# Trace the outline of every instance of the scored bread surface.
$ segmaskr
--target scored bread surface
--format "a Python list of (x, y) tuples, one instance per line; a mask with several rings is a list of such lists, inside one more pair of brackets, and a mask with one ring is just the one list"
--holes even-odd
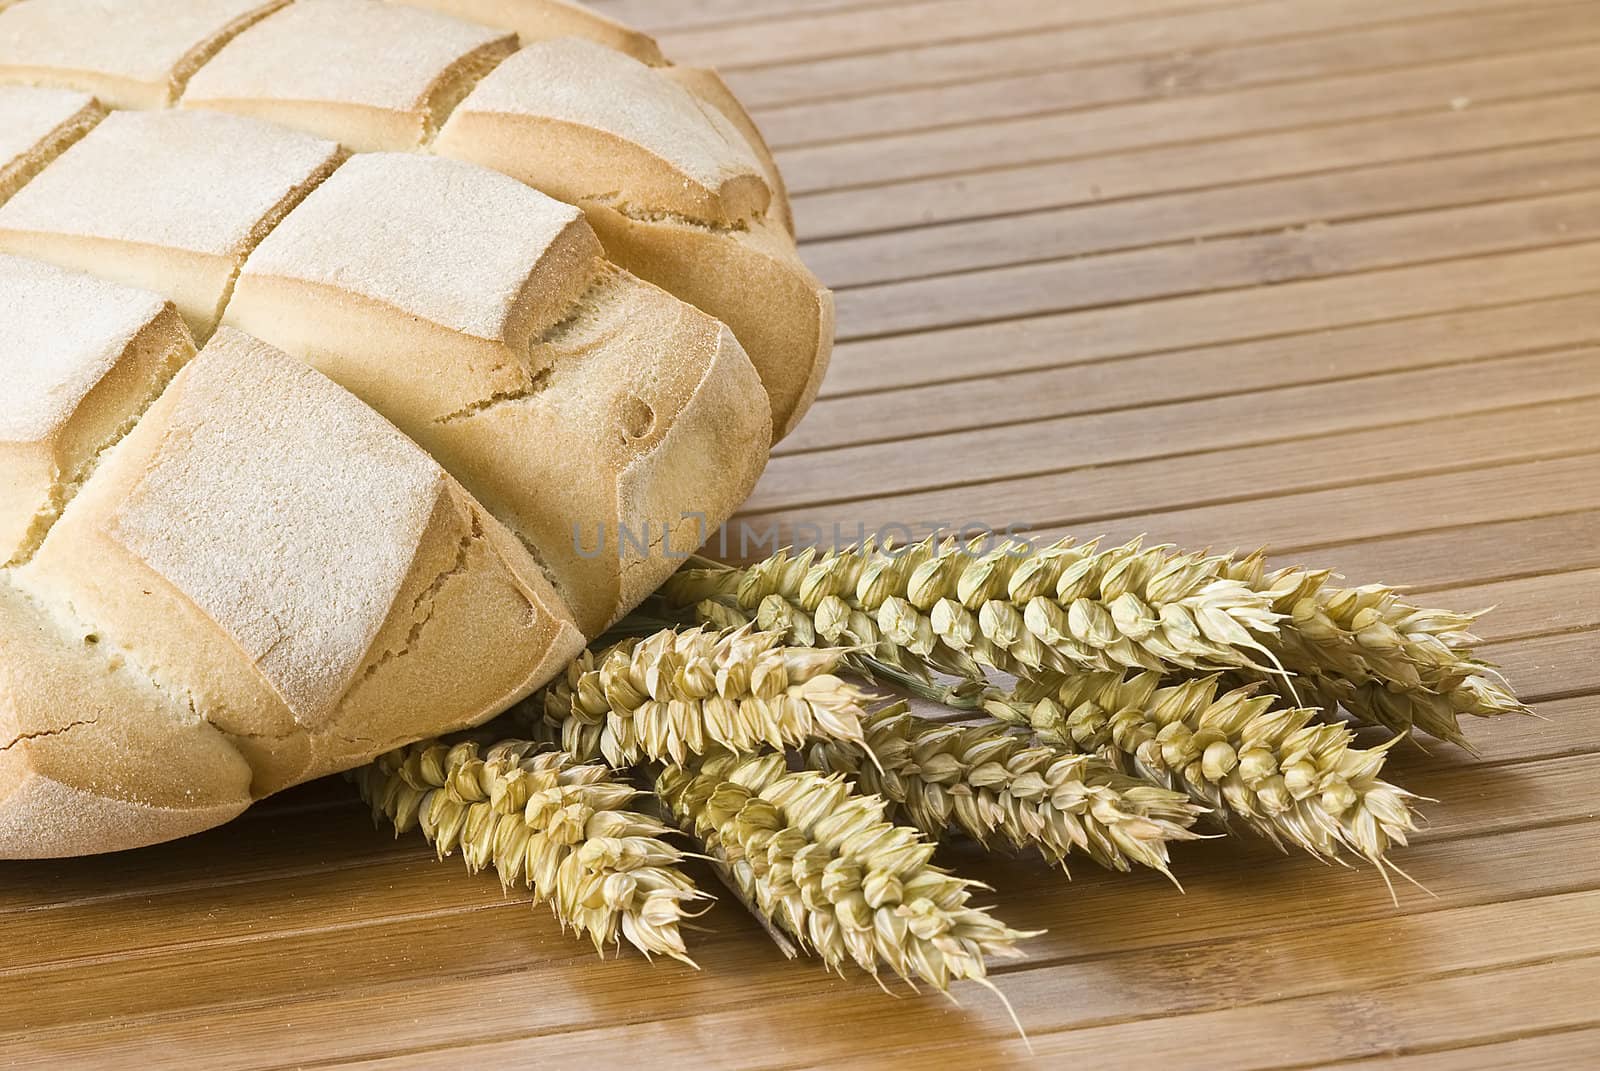
[(132, 108), (163, 107), (176, 99), (188, 77), (231, 35), (290, 0), (22, 0), (0, 11), (0, 80), (15, 83), (73, 88), (93, 93), (108, 106)]
[(666, 62), (654, 40), (646, 35), (580, 4), (563, 0), (401, 0), (406, 3), (447, 13), (462, 18), (513, 31), (526, 43), (567, 36), (583, 38), (629, 55), (644, 63), (659, 65)]
[(104, 111), (92, 96), (75, 91), (17, 86), (0, 86), (0, 205), (104, 116)]
[[(586, 272), (601, 253), (597, 244), (578, 237), (586, 231), (579, 211), (512, 180), (453, 161), (405, 154), (360, 154), (345, 164), (282, 221), (247, 261), (239, 286), (243, 292), (264, 276), (326, 287), (384, 305), (442, 328), (525, 351), (534, 332), (554, 322), (587, 283), (566, 284), (562, 261), (575, 257)], [(235, 299), (248, 305), (246, 292)]]
[(565, 152), (553, 145), (539, 182), (549, 194), (577, 203), (611, 191), (613, 184), (626, 183), (614, 192), (646, 210), (669, 211), (727, 226), (767, 209), (771, 196), (754, 155), (738, 130), (723, 116), (674, 83), (664, 82), (659, 72), (589, 42), (570, 38), (528, 46), (495, 69), (473, 89), (456, 113), (457, 129), (475, 115), (543, 120), (550, 135), (575, 126), (589, 135), (610, 136), (609, 152)]
[(558, 672), (582, 644), (650, 593), (754, 487), (773, 437), (793, 426), (814, 395), (832, 343), (832, 299), (798, 260), (783, 181), (759, 132), (715, 71), (670, 66), (647, 36), (560, 0), (0, 0), (0, 286), (14, 302), (0, 317), (12, 373), (0, 398), (0, 856), (64, 855), (131, 847), (213, 826), (272, 791), (363, 762), (403, 742), (480, 723)]
[(27, 557), (74, 492), (99, 452), (111, 443), (130, 418), (145, 407), (194, 351), (190, 336), (174, 307), (157, 295), (112, 284), (98, 278), (0, 254), (0, 290), (7, 298), (0, 310), (0, 347), (6, 371), (0, 420), (0, 561), (9, 564)]
[(191, 79), (181, 101), (184, 107), (216, 108), (289, 124), (335, 140), (356, 151), (416, 149), (432, 137), (438, 116), (455, 103), (471, 83), (515, 50), (515, 35), (421, 9), (400, 6), (380, 0), (299, 0), (240, 33)]
[(0, 251), (44, 260), (171, 295), (198, 338), (209, 336), (244, 256), (283, 213), (336, 165), (342, 154), (337, 144), (275, 125), (217, 113), (117, 111), (105, 119), (0, 207)]
[[(797, 257), (788, 197), (771, 154), (746, 112), (714, 71), (669, 66), (644, 35), (617, 34), (617, 23), (563, 0), (302, 0), (282, 12), (260, 12), (210, 39), (217, 59), (196, 66), (184, 106), (240, 111), (337, 139), (356, 150), (427, 148), (439, 130), (437, 152), (489, 166), (585, 208), (611, 260), (729, 324), (757, 368), (768, 395), (776, 438), (790, 432), (814, 399), (832, 351), (833, 299)], [(457, 17), (458, 33), (469, 23), (516, 32), (527, 48), (506, 60), (510, 39), (496, 39), (439, 71), (439, 51), (412, 38), (396, 46), (396, 27), (419, 7)], [(119, 21), (142, 22), (137, 36), (170, 33), (154, 26), (164, 0), (131, 0)], [(365, 102), (401, 84), (424, 87), (424, 101), (407, 110)], [(474, 96), (504, 100), (501, 111), (474, 103)], [(722, 183), (717, 172), (731, 164), (735, 175)], [(0, 82), (18, 77), (0, 65)]]
[(492, 167), (583, 208), (613, 261), (728, 323), (759, 371), (770, 400), (775, 433), (779, 438), (796, 424), (815, 396), (831, 354), (834, 316), (831, 295), (800, 261), (785, 222), (767, 214), (775, 195), (748, 140), (721, 111), (663, 72), (586, 41), (568, 38), (531, 45), (494, 70), (456, 108), (433, 146), (438, 153)]
[[(11, 571), (14, 589), (52, 625), (67, 648), (92, 647), (105, 663), (86, 662), (83, 674), (130, 665), (180, 709), (217, 731), (249, 766), (252, 797), (358, 763), (408, 738), (476, 723), (534, 688), (579, 648), (583, 638), (527, 553), (423, 452), (378, 415), (306, 365), (237, 332), (223, 331), (177, 375), (160, 399), (101, 461), (28, 563)], [(82, 792), (94, 790), (97, 757), (84, 753), (81, 780), (52, 779)], [(0, 811), (27, 778), (15, 769), (10, 784), (0, 778)], [(13, 742), (39, 730), (20, 725)], [(12, 645), (0, 636), (0, 660)]]
[[(248, 260), (238, 282), (226, 321), (306, 360), (383, 413), (435, 456), (538, 554), (585, 630), (596, 633), (669, 575), (676, 562), (656, 552), (619, 553), (624, 530), (642, 543), (669, 541), (685, 513), (712, 512), (721, 520), (750, 491), (763, 463), (771, 428), (743, 351), (714, 319), (608, 266), (581, 212), (502, 175), (456, 161), (405, 154), (361, 154), (348, 162), (289, 215)], [(692, 439), (665, 435), (715, 365), (751, 392), (712, 415)], [(647, 497), (631, 485), (657, 465), (681, 466), (662, 452), (683, 451), (719, 460), (700, 485), (664, 483)], [(680, 530), (676, 549), (690, 551)]]

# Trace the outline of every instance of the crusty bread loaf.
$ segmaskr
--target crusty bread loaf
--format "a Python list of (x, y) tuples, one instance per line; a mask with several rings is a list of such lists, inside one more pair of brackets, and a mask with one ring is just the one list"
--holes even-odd
[[(39, 48), (21, 48), (10, 66), (0, 46), (0, 80), (81, 86), (112, 94), (113, 103), (154, 108), (181, 96), (184, 108), (223, 110), (289, 125), (360, 151), (425, 149), (493, 168), (584, 208), (611, 260), (728, 324), (757, 368), (769, 397), (775, 438), (788, 434), (815, 398), (832, 349), (832, 297), (797, 257), (787, 193), (770, 151), (752, 120), (714, 70), (668, 66), (650, 39), (567, 0), (310, 0), (251, 8), (244, 0), (200, 0), (178, 18), (170, 0), (128, 0), (93, 28), (83, 0), (21, 0), (18, 33), (41, 39)], [(178, 304), (202, 336), (210, 327), (194, 306), (210, 288), (202, 284)], [(124, 278), (139, 285), (166, 266), (157, 259)], [(26, 60), (35, 53), (52, 58), (47, 71)], [(702, 185), (708, 173), (722, 176), (717, 190)], [(88, 44), (81, 56), (72, 48), (79, 36)], [(518, 53), (508, 30), (527, 45)], [(216, 262), (204, 282), (215, 283)]]
[(398, 0), (411, 5), (429, 8), (472, 21), (517, 32), (524, 44), (566, 36), (583, 38), (631, 56), (644, 63), (658, 65), (666, 62), (656, 42), (648, 36), (580, 4), (566, 0)]
[(0, 858), (116, 850), (208, 828), (285, 785), (358, 764), (399, 743), (480, 723), (556, 673), (583, 643), (640, 601), (744, 498), (763, 468), (774, 431), (792, 427), (815, 392), (831, 343), (831, 298), (797, 260), (783, 181), (753, 122), (712, 70), (670, 67), (649, 38), (562, 0), (0, 0), (0, 347), (12, 373), (0, 398)]
[(732, 328), (759, 371), (770, 397), (775, 431), (780, 436), (792, 428), (814, 398), (826, 368), (834, 334), (831, 296), (799, 260), (787, 228), (766, 214), (774, 194), (746, 137), (721, 113), (662, 72), (582, 40), (568, 38), (528, 46), (495, 69), (458, 105), (434, 144), (438, 153), (495, 168), (584, 209), (612, 260), (721, 319)]

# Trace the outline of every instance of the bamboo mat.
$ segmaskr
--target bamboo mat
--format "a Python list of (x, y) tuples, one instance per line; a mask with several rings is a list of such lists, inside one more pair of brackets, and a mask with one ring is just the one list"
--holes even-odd
[(7, 866), (0, 894), (0, 1061), (13, 1066), (329, 1067), (1046, 1067), (1281, 1068), (1331, 1064), (1429, 1069), (1594, 1066), (1600, 1056), (1600, 512), (1600, 2), (1463, 0), (609, 0), (603, 8), (656, 31), (676, 59), (719, 64), (769, 135), (791, 185), (807, 258), (838, 294), (840, 342), (821, 401), (778, 453), (743, 517), (756, 526), (964, 522), (1230, 547), (1268, 543), (1279, 558), (1329, 563), (1356, 581), (1394, 579), (1451, 608), (1502, 607), (1484, 622), (1487, 651), (1546, 718), (1470, 724), (1481, 759), (1445, 746), (1397, 751), (1392, 776), (1427, 797), (1428, 829), (1395, 859), (1430, 892), (1402, 887), (1396, 907), (1370, 866), (1348, 871), (1238, 840), (1181, 845), (1174, 865), (1186, 894), (1152, 874), (1112, 875), (1080, 863), (1070, 880), (1028, 864), (953, 852), (950, 862), (989, 883), (1008, 923), (1050, 931), (995, 976), (1033, 1038), (1031, 1058), (996, 999), (980, 990), (892, 1000), (866, 980), (785, 961), (740, 912), (718, 906), (693, 944), (702, 972), (625, 955), (601, 962), (524, 899), (380, 834), (341, 782), (304, 787), (200, 838), (108, 859)]

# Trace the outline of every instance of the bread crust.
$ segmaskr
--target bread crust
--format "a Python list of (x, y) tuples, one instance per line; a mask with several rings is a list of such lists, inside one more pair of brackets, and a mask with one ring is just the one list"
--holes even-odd
[(291, 0), (119, 0), (112, 6), (98, 0), (22, 0), (0, 11), (0, 83), (73, 88), (90, 93), (115, 108), (163, 108), (176, 100), (188, 78), (231, 37)]
[[(127, 780), (142, 792), (111, 797), (138, 807), (101, 807), (106, 768), (89, 741), (113, 730), (142, 741), (128, 752), (150, 762), (176, 748), (210, 749), (194, 763), (247, 772), (243, 802), (365, 761), (407, 739), (479, 723), (559, 671), (584, 640), (537, 565), (482, 507), (387, 422), (305, 365), (239, 333), (224, 330), (183, 370), (129, 436), (112, 450), (35, 554), (0, 591), (0, 608), (21, 607), (11, 618), (0, 613), (0, 687), (11, 673), (10, 733), (17, 751), (0, 783), (0, 829), (24, 827), (14, 811), (75, 807), (74, 820), (106, 826), (94, 850), (110, 850), (185, 832), (238, 813), (238, 792), (196, 808), (154, 793), (151, 773)], [(63, 706), (42, 701), (41, 666), (117, 714), (63, 721)], [(55, 851), (47, 837), (32, 845), (19, 833), (0, 853), (29, 854)], [(274, 508), (292, 519), (275, 524)]]
[(686, 78), (655, 70), (581, 41), (564, 40), (531, 47), (494, 71), (458, 107), (434, 144), (436, 153), (489, 167), (583, 208), (611, 260), (728, 324), (757, 369), (768, 396), (777, 439), (795, 426), (815, 397), (832, 352), (833, 310), (831, 295), (800, 260), (787, 226), (787, 197), (779, 193), (780, 217), (769, 214), (774, 196), (749, 140), (715, 105), (684, 87), (682, 79), (715, 96), (715, 75)]
[(588, 202), (582, 206), (612, 261), (724, 321), (750, 354), (770, 403), (775, 442), (794, 429), (815, 399), (831, 358), (835, 324), (833, 296), (797, 257), (784, 232), (776, 224), (760, 220), (743, 229), (721, 231), (676, 220), (637, 218), (600, 203)]
[(155, 295), (121, 287), (98, 278), (0, 254), (0, 290), (8, 299), (0, 311), (0, 360), (8, 370), (11, 403), (0, 413), (0, 563), (11, 564), (26, 560), (91, 469), (97, 457), (126, 431), (195, 348), (174, 306)]
[(0, 205), (105, 117), (105, 109), (89, 95), (65, 90), (0, 85)]
[[(724, 519), (753, 486), (770, 444), (770, 418), (745, 354), (709, 316), (601, 261), (599, 242), (579, 213), (499, 174), (459, 162), (407, 156), (357, 156), (294, 212), (251, 258), (240, 278), (225, 320), (303, 358), (377, 409), (430, 452), (536, 554), (586, 632), (594, 635), (636, 603), (678, 564), (650, 546), (665, 539), (681, 554), (690, 550), (683, 513)], [(693, 406), (694, 427), (666, 438), (715, 365), (734, 387), (706, 394), (722, 407), (714, 414)], [(666, 481), (647, 493), (638, 486), (656, 466), (701, 473), (697, 483)], [(471, 293), (500, 295), (494, 305), (438, 300), (471, 271)], [(437, 246), (470, 228), (472, 265), (436, 253)], [(358, 241), (386, 225), (389, 219), (409, 229), (392, 243)], [(581, 543), (573, 532), (606, 534)]]
[(204, 829), (231, 819), (250, 804), (251, 769), (225, 736), (130, 669), (106, 658), (97, 644), (63, 631), (51, 616), (10, 585), (0, 582), (0, 858), (33, 858), (81, 855), (137, 847)]
[(197, 338), (205, 339), (214, 328), (239, 266), (264, 235), (344, 158), (337, 144), (249, 119), (201, 112), (119, 112), (109, 116), (0, 208), (0, 251), (47, 261), (160, 293), (173, 299)]
[(337, 141), (356, 152), (417, 150), (431, 140), (443, 118), (477, 80), (516, 50), (516, 36), (429, 11), (372, 0), (301, 0), (241, 32), (191, 79), (180, 102), (183, 107), (221, 110), (283, 124)]
[(653, 38), (587, 7), (564, 0), (400, 0), (412, 6), (427, 8), (484, 24), (515, 31), (524, 45), (562, 37), (582, 38), (630, 56), (649, 66), (667, 63)]
[(770, 148), (755, 122), (719, 73), (714, 69), (670, 64), (660, 70), (661, 75), (675, 82), (724, 116), (741, 134), (759, 163), (770, 192), (770, 199), (766, 212), (767, 217), (781, 226), (792, 240), (795, 236), (795, 227), (786, 184)]
[[(768, 415), (759, 404), (759, 379), (739, 344), (722, 324), (629, 274), (612, 269), (584, 298), (582, 312), (541, 344), (551, 373), (536, 392), (421, 428), (414, 435), (536, 551), (587, 633), (595, 635), (656, 589), (704, 539), (706, 526), (722, 522), (748, 496), (765, 464), (771, 431)], [(528, 457), (525, 444), (538, 444), (538, 458)]]

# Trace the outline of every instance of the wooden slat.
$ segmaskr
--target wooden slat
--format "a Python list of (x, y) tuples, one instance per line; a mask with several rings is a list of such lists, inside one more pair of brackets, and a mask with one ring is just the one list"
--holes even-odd
[(1593, 292), (1592, 282), (1585, 275), (1600, 255), (1600, 242), (1366, 273), (1357, 276), (1277, 284), (1269, 292), (1245, 291), (1175, 297), (1128, 306), (1088, 310), (866, 341), (840, 347), (830, 371), (836, 390), (853, 393), (879, 387), (967, 378), (974, 374), (973, 353), (984, 353), (987, 374), (1271, 338), (1306, 337), (1329, 329)]
[(1425, 602), (1472, 612), (1492, 609), (1474, 630), (1487, 642), (1496, 643), (1554, 632), (1600, 628), (1600, 570), (1590, 568), (1451, 588), (1430, 593)]
[[(1036, 420), (922, 438), (913, 453), (900, 440), (776, 458), (745, 508), (750, 513), (825, 503), (860, 502), (877, 495), (952, 486), (970, 487), (1029, 473), (1046, 473), (1151, 458), (1179, 459), (1251, 444), (1271, 444), (1275, 453), (1297, 439), (1337, 435), (1361, 428), (1561, 399), (1590, 388), (1599, 349), (1504, 359), (1170, 404), (1157, 414), (1166, 437), (1152, 437), (1145, 422), (1121, 411)], [(1185, 494), (1189, 482), (1168, 478), (1157, 482)], [(848, 486), (848, 496), (822, 474), (823, 467)], [(1447, 456), (1427, 459), (1427, 467), (1448, 466)], [(1421, 459), (1425, 435), (1412, 431)], [(1237, 485), (1240, 497), (1250, 497), (1249, 481)], [(1557, 449), (1562, 440), (1551, 436), (1544, 448)], [(1109, 482), (1121, 479), (1119, 472), (1099, 477)], [(1569, 449), (1583, 449), (1587, 440), (1579, 439)], [(1325, 478), (1337, 478), (1338, 470), (1329, 469)], [(1075, 494), (1059, 501), (1084, 501)], [(1116, 502), (1115, 493), (1097, 499)]]
[[(1404, 577), (1412, 591), (1426, 592), (1455, 584), (1487, 583), (1531, 577), (1600, 565), (1600, 542), (1592, 536), (1600, 527), (1600, 511), (1576, 509), (1524, 518), (1486, 521), (1459, 527), (1426, 526), (1422, 531), (1381, 538), (1321, 545), (1316, 554), (1359, 582), (1397, 581)], [(1546, 604), (1534, 604), (1528, 609), (1537, 614)]]
[(668, 5), (652, 0), (589, 0), (587, 5), (611, 17), (645, 30), (655, 32), (676, 29), (734, 25), (758, 25), (763, 22), (787, 19), (799, 14), (857, 10), (891, 5), (905, 0), (774, 0), (754, 6), (746, 0), (676, 0)]
[[(1071, 26), (828, 59), (766, 65), (729, 72), (730, 81), (743, 100), (763, 114), (778, 108), (958, 84), (976, 84), (1030, 73), (1074, 69), (1095, 80), (1098, 68), (1127, 64), (1146, 71), (1145, 84), (1160, 89), (1176, 74), (1176, 88), (1208, 88), (1211, 72), (1227, 62), (1226, 51), (1260, 42), (1266, 48), (1303, 40), (1309, 42), (1355, 27), (1382, 28), (1386, 23), (1429, 22), (1463, 12), (1534, 6), (1479, 0), (1400, 0), (1385, 7), (1368, 0), (1302, 0), (1293, 4), (1264, 0), (1219, 9), (1202, 6), (1153, 19), (1099, 26)], [(1481, 34), (1480, 47), (1492, 51), (1495, 41)], [(1571, 19), (1578, 32), (1584, 32), (1585, 19)]]
[(977, 174), (1004, 167), (1052, 159), (1093, 156), (1148, 145), (1194, 142), (1416, 111), (1464, 110), (1479, 102), (1593, 89), (1600, 81), (1600, 46), (1582, 45), (1533, 53), (1342, 77), (1272, 87), (947, 128), (838, 144), (779, 151), (778, 156), (793, 193), (868, 186), (939, 174)]
[(1594, 135), (1598, 93), (1580, 92), (1527, 100), (1473, 105), (1459, 110), (1441, 109), (1193, 144), (1161, 145), (1097, 157), (1079, 158), (987, 171), (980, 176), (964, 174), (802, 196), (794, 202), (803, 235), (815, 238), (866, 233), (1212, 187), (1249, 186), (1277, 177), (1342, 171), (1356, 167)]
[[(1160, 31), (1160, 55), (1128, 60), (1106, 61), (1136, 43), (1125, 26), (1097, 27), (1056, 35), (1054, 58), (1068, 60), (1066, 68), (761, 109), (757, 115), (768, 141), (776, 147), (831, 142), (1140, 100), (1334, 76), (1361, 71), (1482, 56), (1487, 45), (1496, 53), (1526, 51), (1573, 43), (1587, 31), (1581, 23), (1574, 28), (1573, 6), (1504, 10), (1504, 0), (1414, 0), (1410, 3), (1309, 0), (1298, 5), (1266, 4), (1246, 10), (1203, 10), (1140, 25)], [(1353, 26), (1344, 32), (1280, 38), (1282, 31)], [(1433, 12), (1445, 17), (1417, 19)]]
[[(1397, 479), (1351, 488), (1303, 492), (1222, 505), (1139, 515), (1090, 525), (1093, 533), (1124, 539), (1149, 531), (1181, 545), (1268, 546), (1282, 553), (1303, 553), (1353, 539), (1374, 539), (1449, 526), (1499, 522), (1534, 515), (1600, 508), (1600, 453), (1575, 457), (1513, 464), (1479, 471)], [(1036, 531), (1036, 537), (1049, 541), (1067, 534), (1086, 534), (1075, 525), (1070, 532), (1054, 526)], [(1339, 517), (1337, 528), (1325, 518)]]
[(1535, 199), (1413, 213), (1395, 217), (1288, 229), (1260, 235), (1005, 267), (857, 288), (836, 295), (840, 316), (857, 327), (840, 331), (842, 340), (1044, 315), (1079, 308), (1122, 304), (1180, 294), (1272, 285), (1296, 280), (1385, 269), (1424, 261), (1460, 258), (1533, 247), (1547, 247), (1600, 237), (1599, 190)]
[(836, 290), (1058, 258), (1075, 257), (1146, 246), (1340, 222), (1521, 197), (1533, 188), (1547, 194), (1585, 189), (1593, 183), (1600, 157), (1600, 137), (1504, 149), (1200, 191), (1010, 215), (907, 232), (890, 232), (809, 244), (806, 259)]
[(960, 0), (916, 0), (906, 3), (777, 18), (767, 22), (759, 34), (748, 33), (740, 25), (660, 34), (662, 49), (681, 62), (708, 63), (734, 70), (776, 62), (829, 58), (834, 56), (895, 51), (919, 45), (979, 37), (993, 37), (1054, 27), (1108, 22), (1117, 23), (1199, 7), (1230, 7), (1228, 0), (1077, 0), (1068, 8), (1053, 0), (1009, 0), (1002, 4), (979, 6)]
[[(1580, 1028), (1573, 1030), (1562, 1029), (1506, 1041), (1491, 1042), (1481, 1045), (1451, 1046), (1429, 1052), (1385, 1056), (1382, 1065), (1386, 1071), (1499, 1071), (1513, 1067), (1523, 1071), (1564, 1071), (1568, 1068), (1600, 1064), (1600, 1029)], [(1373, 1066), (1368, 1061), (1327, 1065), (1327, 1071), (1357, 1071)]]
[(1462, 364), (1521, 353), (1599, 343), (1600, 292), (1595, 294), (1331, 329), (1313, 334), (1102, 361), (822, 398), (799, 430), (777, 446), (778, 456), (879, 440), (892, 440), (982, 426), (982, 413), (1004, 406), (1013, 420), (1135, 409), (1196, 399), (1448, 364)]

